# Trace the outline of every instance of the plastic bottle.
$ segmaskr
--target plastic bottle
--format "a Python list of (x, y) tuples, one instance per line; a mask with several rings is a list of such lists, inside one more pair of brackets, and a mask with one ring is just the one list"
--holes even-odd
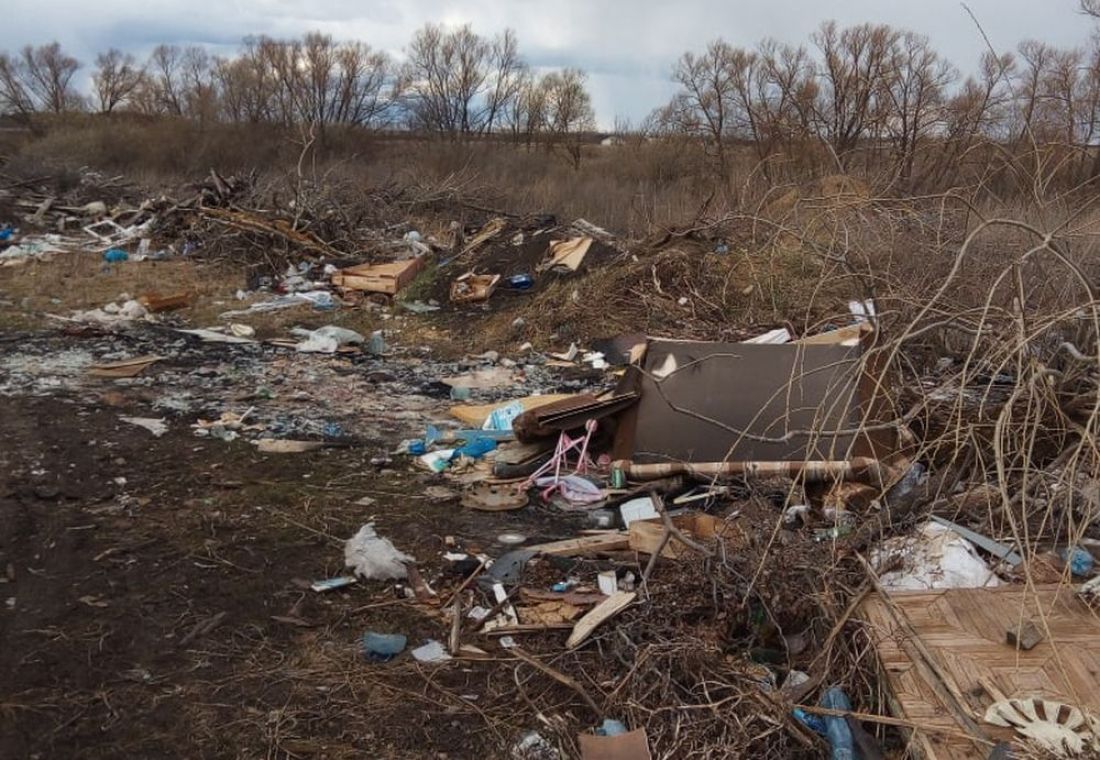
[[(825, 734), (832, 748), (831, 755), (832, 760), (855, 760), (854, 740), (850, 729), (845, 718), (834, 716), (823, 716), (826, 730)], [(842, 711), (851, 711), (851, 705), (847, 696), (841, 688), (834, 686), (826, 690), (819, 701), (819, 705), (824, 708)]]

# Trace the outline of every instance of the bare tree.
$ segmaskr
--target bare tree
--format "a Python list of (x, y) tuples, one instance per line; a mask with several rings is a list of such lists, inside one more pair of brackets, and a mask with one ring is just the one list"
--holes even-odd
[(900, 176), (904, 180), (911, 180), (919, 145), (933, 129), (943, 124), (945, 116), (943, 108), (947, 89), (957, 78), (956, 70), (932, 48), (927, 37), (911, 32), (905, 32), (896, 40), (884, 89), (889, 105), (885, 128), (893, 143)]
[(559, 148), (570, 160), (574, 168), (580, 168), (584, 133), (595, 130), (595, 115), (591, 103), (591, 98), (585, 86), (586, 75), (581, 69), (567, 68), (560, 72), (553, 72), (544, 76), (543, 83), (546, 93), (546, 125), (549, 135), (550, 145)]
[(15, 114), (26, 120), (37, 110), (35, 100), (26, 83), (25, 70), (21, 59), (6, 53), (0, 53), (0, 105), (6, 113)]
[(520, 91), (527, 79), (528, 68), (518, 52), (518, 42), (514, 31), (509, 29), (494, 39), (490, 49), (488, 64), (490, 69), (489, 78), (490, 86), (486, 95), (485, 116), (483, 122), (483, 131), (489, 132), (493, 131), (505, 110), (518, 98)]
[(402, 77), (408, 89), (408, 107), (412, 122), (421, 129), (454, 135), (479, 134), (495, 130), (503, 116), (513, 128), (516, 120), (505, 113), (511, 108), (521, 108), (516, 102), (527, 85), (526, 66), (519, 54), (516, 36), (510, 29), (490, 42), (479, 36), (467, 25), (449, 30), (429, 23), (416, 32), (407, 50), (407, 60)]
[(1020, 66), (1017, 77), (1014, 96), (1017, 103), (1017, 139), (1021, 141), (1028, 137), (1035, 138), (1033, 129), (1037, 126), (1036, 117), (1040, 112), (1044, 85), (1049, 73), (1049, 67), (1053, 64), (1054, 49), (1044, 43), (1034, 40), (1024, 40), (1018, 47)]
[(181, 80), (182, 51), (177, 46), (162, 44), (156, 47), (151, 54), (147, 67), (149, 78), (148, 84), (156, 110), (162, 113), (179, 116), (184, 114), (183, 86)]
[(702, 136), (716, 160), (719, 173), (724, 177), (728, 176), (728, 154), (726, 141), (734, 121), (734, 110), (737, 104), (737, 94), (731, 62), (735, 50), (720, 38), (711, 42), (702, 54), (685, 53), (674, 66), (672, 78), (682, 88), (665, 112), (665, 117), (675, 123), (682, 132)]
[(55, 42), (35, 47), (28, 45), (22, 49), (22, 74), (26, 91), (30, 93), (39, 109), (57, 114), (82, 107), (82, 99), (73, 86), (71, 80), (80, 67), (80, 62), (63, 52), (59, 43)]
[(108, 52), (98, 54), (96, 58), (96, 67), (93, 73), (92, 80), (100, 112), (109, 113), (127, 101), (142, 80), (142, 71), (136, 64), (134, 57), (112, 47)]
[(878, 96), (883, 92), (882, 81), (889, 72), (892, 51), (899, 33), (886, 25), (864, 24), (840, 30), (834, 21), (824, 23), (811, 38), (823, 57), (820, 72), (822, 87), (815, 110), (822, 137), (830, 147), (841, 168), (847, 169), (851, 156), (863, 138), (881, 128), (884, 111)]

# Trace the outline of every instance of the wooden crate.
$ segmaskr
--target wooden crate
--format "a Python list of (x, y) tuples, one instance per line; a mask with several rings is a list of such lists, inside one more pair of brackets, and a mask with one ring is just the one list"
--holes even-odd
[(384, 264), (364, 264), (340, 270), (333, 274), (331, 280), (334, 285), (341, 288), (394, 295), (409, 284), (423, 269), (426, 263), (424, 256), (419, 256), (412, 259)]

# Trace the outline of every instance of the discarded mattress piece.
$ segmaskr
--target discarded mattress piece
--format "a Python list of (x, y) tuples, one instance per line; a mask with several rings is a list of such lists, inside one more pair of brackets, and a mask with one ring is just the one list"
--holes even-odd
[(882, 397), (874, 397), (874, 381), (863, 371), (859, 341), (850, 346), (846, 331), (839, 342), (772, 344), (721, 343), (650, 339), (642, 365), (629, 367), (616, 390), (617, 394), (638, 393), (641, 401), (621, 416), (613, 458), (637, 465), (669, 463), (839, 463), (882, 459), (897, 446), (893, 431), (853, 433), (862, 423), (882, 419)]

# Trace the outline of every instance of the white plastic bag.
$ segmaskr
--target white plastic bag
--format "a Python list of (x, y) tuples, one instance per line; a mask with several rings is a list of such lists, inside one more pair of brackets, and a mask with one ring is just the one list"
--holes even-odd
[(415, 561), (414, 557), (397, 550), (390, 540), (377, 535), (371, 522), (362, 526), (356, 534), (345, 543), (345, 565), (354, 569), (355, 574), (367, 579), (388, 580), (401, 580), (407, 577), (406, 563)]

